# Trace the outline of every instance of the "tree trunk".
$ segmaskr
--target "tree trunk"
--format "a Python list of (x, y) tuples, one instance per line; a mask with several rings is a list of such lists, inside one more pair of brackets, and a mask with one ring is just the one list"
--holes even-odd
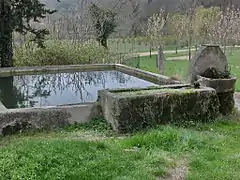
[(164, 74), (164, 63), (165, 59), (162, 46), (159, 46), (158, 51), (158, 57), (157, 55), (158, 63), (158, 67), (161, 74)]
[(0, 100), (4, 103), (5, 107), (10, 108), (18, 108), (18, 102), (16, 94), (17, 93), (15, 88), (13, 84), (13, 77), (3, 77), (1, 78), (0, 79)]
[(175, 51), (177, 55), (178, 53), (178, 40), (175, 40), (175, 44), (176, 46)]
[(108, 49), (107, 40), (108, 39), (101, 39), (101, 43), (100, 41), (101, 45), (105, 48)]
[(149, 55), (151, 59), (152, 55), (152, 50), (151, 45), (149, 51), (150, 49), (150, 55)]
[(192, 36), (190, 34), (189, 41), (189, 45), (188, 43), (189, 49), (189, 62), (191, 59), (191, 50), (192, 46), (191, 48), (192, 42)]
[(12, 35), (13, 31), (11, 23), (11, 8), (9, 4), (5, 1), (1, 1), (0, 4), (0, 59), (1, 67), (12, 67), (13, 65), (13, 54), (12, 39)]

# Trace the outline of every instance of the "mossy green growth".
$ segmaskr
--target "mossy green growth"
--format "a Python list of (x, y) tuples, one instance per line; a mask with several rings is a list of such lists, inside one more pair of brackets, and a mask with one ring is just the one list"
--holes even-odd
[(188, 94), (189, 93), (193, 93), (194, 91), (194, 89), (184, 89), (186, 88), (178, 89), (168, 88), (164, 88), (162, 89), (152, 89), (144, 90), (132, 91), (128, 92), (130, 91), (120, 92), (115, 92), (119, 95), (124, 96), (142, 95), (156, 94), (161, 93), (184, 93)]
[(185, 90), (175, 89), (154, 89), (143, 91), (122, 92), (118, 93), (112, 93), (108, 94), (107, 101), (104, 103), (111, 103), (111, 105), (107, 104), (104, 109), (106, 117), (105, 117), (112, 125), (114, 129), (121, 133), (127, 133), (141, 130), (150, 127), (155, 127), (156, 125), (167, 124), (172, 124), (179, 125), (192, 123), (192, 124), (200, 122), (211, 122), (215, 120), (219, 114), (219, 101), (215, 91), (211, 90), (206, 90), (202, 89), (198, 90), (190, 89)]

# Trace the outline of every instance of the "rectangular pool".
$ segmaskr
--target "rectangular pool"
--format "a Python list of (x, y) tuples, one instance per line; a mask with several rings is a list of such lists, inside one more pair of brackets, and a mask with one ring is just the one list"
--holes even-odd
[(33, 75), (27, 75), (4, 77), (0, 77), (0, 99), (4, 106), (9, 109), (20, 108), (40, 107), (47, 106), (53, 106), (67, 104), (75, 104), (89, 102), (95, 102), (97, 99), (97, 94), (98, 90), (106, 89), (127, 88), (144, 88), (157, 85), (150, 82), (115, 70), (109, 71), (73, 72), (64, 73)]

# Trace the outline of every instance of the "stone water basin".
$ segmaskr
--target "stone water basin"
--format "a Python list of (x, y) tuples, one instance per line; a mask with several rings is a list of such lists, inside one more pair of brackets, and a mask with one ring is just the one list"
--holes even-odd
[(130, 133), (136, 131), (142, 130), (148, 127), (152, 127), (163, 124), (178, 124), (196, 122), (210, 122), (216, 119), (219, 113), (219, 101), (215, 90), (211, 88), (205, 88), (195, 89), (191, 87), (178, 85), (177, 87), (171, 86), (165, 86), (153, 88), (120, 90), (105, 90), (99, 91), (100, 102), (105, 119), (111, 124), (114, 130), (120, 133)]

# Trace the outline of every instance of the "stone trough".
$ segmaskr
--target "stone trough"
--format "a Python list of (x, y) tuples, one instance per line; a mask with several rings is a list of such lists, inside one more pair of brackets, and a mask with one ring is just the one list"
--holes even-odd
[(211, 88), (205, 88), (195, 89), (186, 85), (180, 85), (176, 86), (172, 85), (173, 86), (164, 86), (156, 88), (142, 89), (114, 90), (105, 90), (99, 91), (99, 98), (104, 117), (112, 126), (114, 130), (120, 133), (127, 133), (141, 130), (147, 127), (153, 127), (162, 124), (179, 124), (193, 121), (194, 122), (209, 122), (214, 120), (218, 116), (219, 108), (219, 101), (215, 90)]

